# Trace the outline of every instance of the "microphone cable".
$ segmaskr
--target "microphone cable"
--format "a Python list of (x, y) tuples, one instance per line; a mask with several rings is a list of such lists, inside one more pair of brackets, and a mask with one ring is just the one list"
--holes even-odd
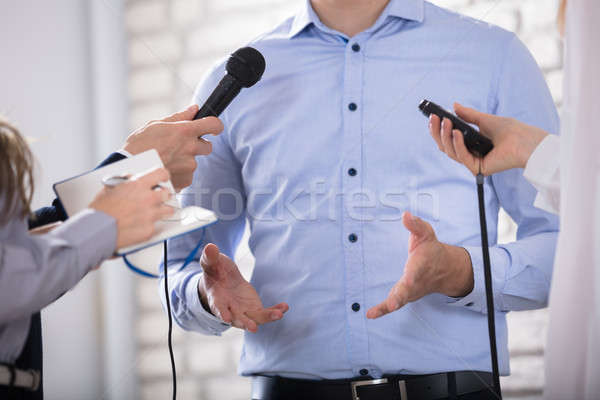
[(163, 247), (163, 257), (164, 285), (166, 305), (168, 317), (168, 347), (170, 358), (172, 374), (172, 399), (176, 400), (177, 384), (176, 368), (173, 350), (172, 339), (172, 314), (171, 310), (168, 286), (168, 282), (167, 249), (167, 242), (165, 239)]
[(484, 276), (486, 297), (488, 330), (489, 336), (494, 392), (499, 399), (502, 399), (501, 389), (499, 375), (495, 321), (495, 313), (493, 293), (492, 282), (491, 264), (490, 260), (488, 235), (486, 217), (484, 195), (484, 176), (481, 171), (481, 157), (479, 160), (479, 172), (476, 177), (477, 191), (478, 195), (479, 213), (484, 270)]
[[(168, 253), (167, 242), (166, 239), (163, 243), (163, 264), (164, 290), (168, 319), (168, 335), (167, 339), (172, 373), (172, 399), (176, 400), (177, 384), (176, 366), (174, 356), (172, 340), (173, 321), (168, 286)], [(184, 262), (177, 272), (179, 272), (186, 268), (191, 262), (195, 260), (197, 253), (204, 242), (205, 228), (202, 228), (202, 235), (196, 246), (188, 255), (185, 259), (180, 259)], [(142, 276), (149, 278), (160, 278), (160, 276), (147, 272), (130, 262), (126, 255), (123, 255), (122, 258), (127, 267), (133, 272)]]

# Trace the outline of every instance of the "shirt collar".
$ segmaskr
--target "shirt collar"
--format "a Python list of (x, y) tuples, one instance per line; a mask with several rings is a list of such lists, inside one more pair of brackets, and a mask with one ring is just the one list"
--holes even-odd
[[(390, 0), (390, 1), (375, 24), (378, 25), (389, 16), (395, 17), (418, 22), (423, 22), (424, 18), (424, 0)], [(304, 5), (295, 16), (290, 29), (288, 37), (293, 38), (301, 32), (308, 26), (312, 24), (319, 26), (322, 24), (312, 7), (310, 0), (305, 0)]]

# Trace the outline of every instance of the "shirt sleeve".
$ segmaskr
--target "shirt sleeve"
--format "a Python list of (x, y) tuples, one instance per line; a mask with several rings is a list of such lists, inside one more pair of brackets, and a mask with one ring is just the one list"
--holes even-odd
[(54, 301), (77, 284), (87, 273), (92, 268), (111, 256), (115, 251), (117, 233), (115, 220), (106, 214), (88, 209), (81, 212), (50, 233), (38, 236), (28, 234), (25, 220), (13, 219), (0, 228), (0, 291), (0, 325), (15, 321), (31, 315)]
[[(534, 309), (546, 306), (548, 300), (558, 228), (558, 218), (534, 206), (536, 190), (523, 176), (523, 169), (513, 169), (496, 174), (486, 179), (486, 195), (499, 203), (518, 225), (517, 241), (506, 244), (499, 244), (490, 247), (490, 253), (495, 309), (499, 311)], [(559, 122), (555, 106), (542, 74), (534, 59), (517, 37), (511, 34), (511, 38), (501, 47), (505, 49), (499, 53), (497, 80), (489, 100), (488, 111), (494, 114), (511, 117), (551, 132), (558, 132)], [(451, 304), (457, 307), (465, 306), (474, 311), (486, 313), (486, 304), (482, 250), (480, 246), (464, 246), (471, 258), (474, 274), (474, 289), (470, 294)], [(492, 208), (487, 210), (488, 221), (496, 221)]]
[(534, 203), (535, 206), (544, 210), (555, 214), (559, 214), (560, 206), (560, 170), (559, 166), (560, 142), (560, 138), (554, 135), (548, 135), (536, 148), (529, 159), (524, 172), (524, 177), (535, 187), (538, 192)]
[[(241, 165), (231, 147), (231, 132), (226, 111), (220, 116), (225, 128), (220, 135), (208, 138), (213, 143), (211, 155), (197, 157), (198, 166), (194, 175), (193, 184), (181, 192), (180, 201), (183, 207), (194, 205), (209, 209), (216, 213), (219, 221), (203, 230), (196, 231), (168, 242), (170, 303), (174, 319), (182, 329), (197, 331), (205, 334), (218, 335), (230, 326), (208, 312), (201, 305), (197, 289), (202, 270), (198, 261), (205, 244), (213, 243), (219, 246), (221, 252), (233, 259), (235, 251), (243, 235), (245, 224), (246, 197), (241, 176)], [(194, 97), (194, 103), (202, 104), (221, 78), (224, 66), (221, 62), (199, 86)], [(184, 270), (179, 271), (183, 262), (194, 248), (200, 244), (199, 249), (194, 260)], [(160, 290), (161, 300), (166, 308), (164, 290)], [(164, 279), (159, 279), (160, 286), (164, 285)]]

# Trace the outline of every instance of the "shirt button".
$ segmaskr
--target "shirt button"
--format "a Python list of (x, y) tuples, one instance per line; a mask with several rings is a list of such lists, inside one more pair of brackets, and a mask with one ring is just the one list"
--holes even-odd
[(474, 305), (474, 303), (472, 302), (470, 302), (465, 305), (468, 307), (470, 307)]
[(352, 243), (355, 243), (358, 239), (357, 235), (353, 233), (348, 236), (348, 240)]
[(354, 168), (350, 168), (348, 171), (348, 175), (352, 176), (353, 177), (357, 175), (357, 170)]
[(357, 105), (354, 103), (349, 103), (348, 108), (351, 111), (355, 111), (357, 109)]
[(356, 43), (355, 42), (352, 46), (352, 50), (355, 52), (359, 52), (360, 50), (360, 45)]
[(360, 375), (364, 376), (368, 375), (369, 371), (368, 370), (363, 368), (364, 369), (362, 369), (359, 371)]
[(360, 309), (360, 304), (358, 303), (353, 303), (351, 307), (354, 312), (358, 312)]

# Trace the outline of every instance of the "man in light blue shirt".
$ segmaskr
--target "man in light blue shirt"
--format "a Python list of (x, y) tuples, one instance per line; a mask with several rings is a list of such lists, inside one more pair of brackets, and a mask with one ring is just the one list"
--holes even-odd
[[(170, 241), (170, 296), (175, 319), (182, 328), (216, 336), (233, 325), (247, 330), (239, 368), (241, 375), (283, 377), (277, 380), (256, 378), (253, 399), (295, 398), (292, 393), (303, 393), (304, 398), (338, 398), (331, 386), (314, 387), (332, 380), (400, 375), (394, 387), (404, 386), (409, 398), (444, 398), (484, 389), (477, 382), (452, 371), (491, 371), (475, 179), (468, 170), (439, 152), (416, 105), (425, 97), (449, 109), (455, 100), (474, 108), (520, 120), (552, 132), (558, 131), (558, 117), (544, 79), (531, 55), (515, 35), (497, 27), (452, 13), (422, 0), (334, 1), (312, 0), (295, 15), (250, 43), (267, 58), (267, 70), (258, 85), (241, 93), (222, 116), (225, 132), (214, 139), (212, 155), (199, 159), (193, 186), (184, 192), (183, 202), (216, 210), (221, 220), (214, 227)], [(532, 206), (536, 191), (523, 179), (521, 170), (511, 170), (486, 178), (485, 191), (490, 243), (497, 243), (498, 208), (503, 207), (519, 225), (517, 242), (491, 247), (500, 368), (502, 375), (510, 374), (505, 312), (546, 306), (558, 223), (556, 218)], [(431, 223), (448, 256), (424, 252), (412, 293), (408, 304), (384, 317), (369, 320), (365, 312), (386, 299), (392, 286), (401, 279), (408, 256), (408, 232), (401, 217), (405, 210)], [(250, 283), (246, 282), (231, 259), (241, 238), (247, 220), (250, 225), (249, 245), (257, 261)], [(202, 104), (224, 73), (220, 62), (198, 88), (194, 101)], [(206, 247), (201, 259), (178, 273), (181, 262), (200, 241), (217, 244)], [(369, 397), (371, 388), (360, 387), (361, 399), (390, 397)], [(338, 386), (351, 396), (351, 384)], [(441, 283), (435, 271), (445, 275)], [(404, 223), (413, 221), (407, 213)]]

